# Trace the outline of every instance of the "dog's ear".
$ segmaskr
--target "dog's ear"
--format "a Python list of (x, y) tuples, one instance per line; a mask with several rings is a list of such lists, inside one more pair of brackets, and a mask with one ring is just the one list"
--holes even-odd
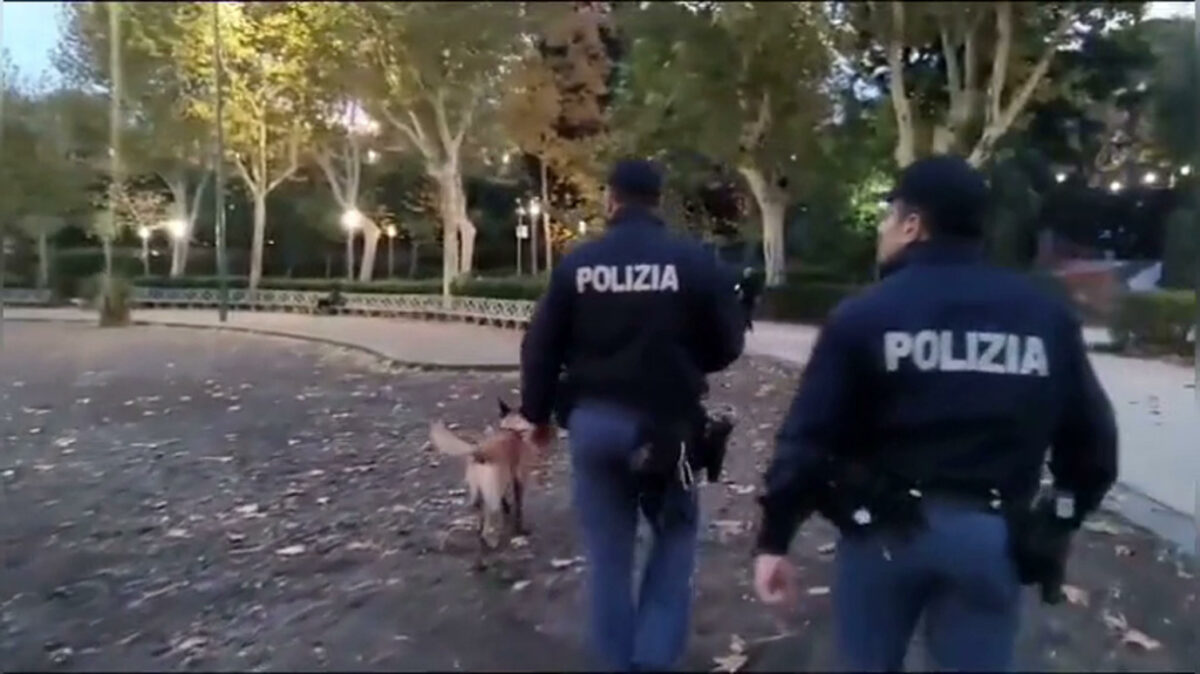
[(499, 408), (500, 417), (502, 418), (507, 416), (513, 412), (512, 408), (502, 399), (498, 398), (497, 400)]

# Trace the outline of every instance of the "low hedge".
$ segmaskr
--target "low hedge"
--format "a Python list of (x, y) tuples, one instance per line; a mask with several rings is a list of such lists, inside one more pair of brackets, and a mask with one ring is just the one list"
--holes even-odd
[(1147, 352), (1187, 354), (1193, 348), (1186, 339), (1196, 322), (1197, 300), (1195, 292), (1178, 290), (1174, 291), (1159, 291), (1125, 294), (1120, 299), (1109, 326), (1112, 336), (1121, 348)]

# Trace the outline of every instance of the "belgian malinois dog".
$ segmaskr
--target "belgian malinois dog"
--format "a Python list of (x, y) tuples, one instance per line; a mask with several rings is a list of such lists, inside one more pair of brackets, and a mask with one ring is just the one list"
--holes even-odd
[(534, 436), (535, 427), (500, 399), (499, 403), (500, 419), (497, 429), (488, 428), (478, 443), (467, 442), (451, 431), (439, 420), (430, 425), (430, 442), (440, 453), (467, 458), (465, 472), (469, 503), (478, 513), (477, 533), (480, 545), (480, 559), (487, 548), (495, 549), (515, 536), (528, 534), (523, 511), (525, 490), (534, 462), (545, 448), (536, 442)]

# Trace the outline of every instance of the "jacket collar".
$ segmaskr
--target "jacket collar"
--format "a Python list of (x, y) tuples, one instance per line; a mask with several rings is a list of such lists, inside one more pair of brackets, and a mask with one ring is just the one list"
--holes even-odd
[(982, 262), (984, 256), (982, 243), (963, 240), (950, 240), (946, 241), (925, 241), (911, 244), (889, 261), (879, 266), (879, 277), (883, 278), (909, 266), (922, 265), (970, 264)]
[(625, 206), (617, 210), (609, 220), (608, 227), (617, 227), (625, 225), (642, 226), (664, 226), (665, 224), (663, 220), (651, 210), (643, 207), (633, 206)]

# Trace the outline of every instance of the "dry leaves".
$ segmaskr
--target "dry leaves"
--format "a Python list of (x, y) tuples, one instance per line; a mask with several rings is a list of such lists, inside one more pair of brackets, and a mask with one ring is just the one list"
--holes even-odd
[(1161, 648), (1161, 643), (1158, 641), (1135, 629), (1130, 629), (1122, 636), (1122, 644), (1137, 646), (1147, 651), (1154, 651)]
[(1115, 614), (1105, 611), (1102, 615), (1102, 620), (1109, 629), (1119, 633), (1122, 645), (1136, 646), (1146, 651), (1154, 651), (1160, 649), (1162, 644), (1139, 630), (1129, 627), (1127, 619), (1120, 613)]
[(283, 556), (296, 556), (304, 553), (306, 550), (305, 546), (300, 544), (294, 544), (296, 545), (287, 546), (276, 551), (276, 554)]
[(1072, 604), (1085, 607), (1089, 606), (1089, 595), (1087, 591), (1075, 586), (1065, 585), (1062, 588), (1064, 594), (1068, 601)]
[(729, 649), (729, 653), (723, 656), (714, 657), (713, 660), (717, 667), (710, 671), (718, 672), (738, 672), (748, 661), (748, 657), (745, 653), (746, 643), (740, 636), (735, 634), (731, 638)]
[(1118, 535), (1122, 533), (1122, 529), (1110, 521), (1104, 520), (1091, 520), (1083, 522), (1082, 529), (1090, 532), (1107, 535)]

